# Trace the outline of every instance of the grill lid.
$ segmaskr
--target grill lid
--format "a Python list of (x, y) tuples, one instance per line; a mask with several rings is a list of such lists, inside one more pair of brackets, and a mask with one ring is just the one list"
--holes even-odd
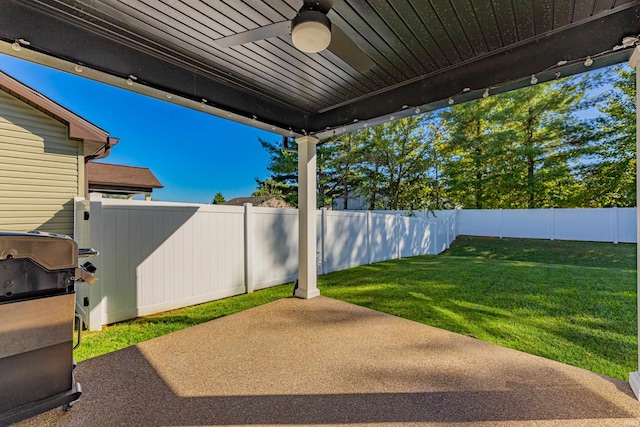
[(64, 235), (35, 232), (22, 233), (16, 232), (4, 232), (0, 231), (0, 260), (4, 260), (8, 258), (21, 259), (31, 259), (48, 270), (53, 270), (75, 268), (78, 266), (78, 250), (77, 243), (69, 237)]

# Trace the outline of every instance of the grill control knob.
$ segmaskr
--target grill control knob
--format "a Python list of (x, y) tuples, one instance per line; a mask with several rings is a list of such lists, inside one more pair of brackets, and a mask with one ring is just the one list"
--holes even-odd
[(97, 269), (92, 263), (87, 261), (83, 265), (84, 269), (90, 273), (93, 274), (97, 271)]

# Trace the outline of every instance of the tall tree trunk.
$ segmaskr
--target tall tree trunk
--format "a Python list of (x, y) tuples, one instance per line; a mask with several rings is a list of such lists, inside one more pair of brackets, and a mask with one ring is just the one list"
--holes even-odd
[(528, 199), (528, 208), (535, 208), (535, 179), (534, 172), (535, 160), (529, 157), (527, 164), (527, 177)]
[(349, 195), (348, 188), (346, 185), (344, 188), (344, 198), (343, 209), (346, 210), (348, 209), (348, 201)]
[(318, 175), (320, 183), (319, 182), (318, 191), (318, 196), (319, 200), (316, 201), (316, 205), (320, 204), (320, 208), (325, 206), (325, 189), (323, 177), (322, 158), (320, 158), (320, 162)]
[(349, 187), (349, 181), (350, 163), (346, 163), (346, 172), (345, 174), (343, 188), (344, 186), (344, 210), (348, 210)]
[(372, 189), (370, 201), (370, 210), (374, 210), (375, 208), (376, 203), (377, 187), (377, 182), (379, 170), (379, 165), (377, 161), (376, 160), (373, 178), (374, 187)]
[[(535, 207), (535, 159), (531, 153), (527, 157), (527, 185), (528, 199), (527, 204), (530, 209)], [(526, 137), (525, 145), (531, 150), (534, 144), (533, 142), (534, 122), (534, 113), (531, 107), (529, 107), (528, 112), (529, 117), (526, 123), (527, 128), (525, 133)]]
[(476, 152), (475, 161), (475, 168), (476, 172), (475, 181), (475, 205), (476, 209), (482, 209), (483, 201), (483, 172), (481, 169), (481, 162), (480, 158), (482, 150), (476, 147), (475, 154)]
[(436, 204), (435, 209), (440, 209), (441, 208), (440, 203), (439, 180), (439, 171), (438, 167), (437, 158), (436, 156), (435, 167), (435, 198)]

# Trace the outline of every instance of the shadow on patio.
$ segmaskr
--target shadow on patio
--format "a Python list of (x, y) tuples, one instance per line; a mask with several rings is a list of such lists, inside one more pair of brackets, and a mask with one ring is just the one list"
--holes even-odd
[(23, 422), (22, 426), (63, 425), (75, 426), (150, 425), (274, 425), (403, 424), (532, 425), (622, 425), (640, 425), (640, 408), (627, 383), (583, 370), (324, 297), (309, 300), (285, 299), (148, 341), (144, 343), (81, 363), (77, 370), (84, 393), (71, 412), (65, 413), (57, 409)]

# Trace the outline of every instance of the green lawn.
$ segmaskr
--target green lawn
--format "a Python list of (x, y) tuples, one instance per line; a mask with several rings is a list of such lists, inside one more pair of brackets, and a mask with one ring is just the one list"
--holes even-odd
[[(460, 237), (448, 251), (438, 256), (424, 256), (384, 262), (319, 276), (319, 288), (324, 295), (505, 346), (552, 359), (625, 380), (631, 371), (637, 370), (636, 245), (554, 241)], [(85, 332), (83, 343), (74, 354), (77, 360), (83, 360), (200, 323), (237, 312), (291, 295), (292, 285), (288, 284), (252, 293), (112, 325), (99, 332)]]
[(499, 239), (460, 237), (446, 253), (436, 256), (424, 256), (384, 262), (333, 273), (320, 278), (320, 290), (324, 295), (533, 354), (545, 357), (625, 380), (630, 372), (638, 369), (637, 344), (636, 245), (513, 239)]

